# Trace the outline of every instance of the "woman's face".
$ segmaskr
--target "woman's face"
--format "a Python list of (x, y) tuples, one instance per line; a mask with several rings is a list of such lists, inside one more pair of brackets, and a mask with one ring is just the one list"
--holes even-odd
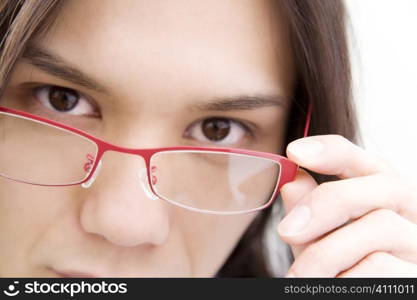
[[(28, 52), (17, 64), (2, 100), (6, 105), (49, 117), (82, 129), (107, 141), (124, 147), (141, 148), (185, 145), (192, 146), (212, 146), (245, 148), (274, 153), (281, 153), (293, 83), (294, 72), (287, 34), (278, 9), (272, 1), (223, 1), (151, 1), (75, 0), (65, 2), (55, 22), (46, 35), (34, 40)], [(229, 216), (210, 215), (185, 210), (162, 201), (149, 199), (134, 177), (139, 173), (136, 156), (113, 153), (103, 156), (103, 167), (91, 187), (86, 189), (80, 186), (58, 187), (41, 187), (0, 179), (0, 276), (96, 276), (100, 277), (213, 276), (222, 265), (256, 215), (248, 214)], [(62, 99), (73, 99), (75, 104), (57, 111), (56, 95)], [(213, 140), (213, 130), (220, 130), (213, 117), (221, 117), (228, 130), (214, 134), (220, 138)], [(256, 101), (254, 96), (268, 101)]]

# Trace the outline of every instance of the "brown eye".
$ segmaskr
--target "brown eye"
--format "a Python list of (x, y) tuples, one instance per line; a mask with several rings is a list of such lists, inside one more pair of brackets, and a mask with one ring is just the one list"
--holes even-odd
[(57, 114), (83, 116), (99, 116), (97, 109), (87, 98), (77, 91), (73, 89), (58, 86), (48, 85), (38, 87), (33, 90), (33, 94), (34, 98), (48, 110), (53, 112)]
[(205, 144), (211, 144), (221, 146), (236, 146), (240, 144), (244, 141), (245, 137), (249, 136), (251, 132), (243, 123), (228, 118), (222, 117), (211, 117), (194, 123), (189, 127), (187, 129), (185, 135), (186, 138), (190, 138), (200, 143)]
[(59, 87), (53, 86), (55, 87), (50, 87), (49, 92), (49, 101), (52, 107), (56, 110), (62, 112), (67, 112), (71, 110), (78, 104), (80, 96), (77, 92), (71, 89)]
[(211, 118), (213, 119), (208, 119), (203, 121), (202, 126), (202, 131), (205, 137), (211, 141), (219, 141), (224, 139), (229, 135), (231, 127), (230, 120), (219, 118)]

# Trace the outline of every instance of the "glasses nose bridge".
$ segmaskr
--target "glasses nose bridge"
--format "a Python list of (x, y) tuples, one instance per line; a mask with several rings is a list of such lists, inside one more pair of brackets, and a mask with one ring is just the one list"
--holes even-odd
[[(152, 152), (150, 152), (146, 149), (137, 149), (125, 148), (117, 146), (112, 147), (111, 144), (100, 149), (97, 158), (97, 167), (93, 171), (93, 173), (89, 180), (81, 185), (85, 188), (89, 188), (99, 175), (106, 168), (109, 173), (109, 169), (113, 171), (120, 172), (120, 168), (124, 166), (128, 166), (128, 168), (135, 168), (139, 171), (132, 176), (137, 176), (140, 182), (140, 185), (146, 193), (148, 197), (151, 193), (146, 185), (151, 183), (148, 177), (149, 171), (149, 160)], [(130, 162), (124, 161), (130, 157)], [(133, 155), (131, 156), (125, 156), (127, 155)], [(102, 168), (104, 164), (105, 168)], [(149, 198), (153, 199), (153, 196)]]
[(100, 154), (100, 160), (104, 155), (105, 153), (114, 152), (122, 154), (128, 154), (141, 157), (144, 160), (146, 169), (150, 169), (150, 161), (151, 157), (155, 151), (153, 149), (139, 148), (128, 148), (119, 146), (109, 143), (103, 143), (102, 147), (101, 148), (102, 150)]

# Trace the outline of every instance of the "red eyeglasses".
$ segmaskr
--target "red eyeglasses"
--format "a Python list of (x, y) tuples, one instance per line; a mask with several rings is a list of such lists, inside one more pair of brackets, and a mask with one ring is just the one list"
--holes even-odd
[[(110, 151), (136, 155), (144, 160), (144, 168), (138, 171), (137, 181), (147, 196), (152, 199), (161, 199), (183, 208), (199, 212), (217, 214), (237, 214), (257, 211), (268, 207), (278, 195), (281, 186), (294, 179), (298, 166), (285, 157), (276, 154), (235, 148), (192, 147), (186, 146), (145, 149), (136, 149), (126, 148), (111, 144), (78, 129), (25, 112), (0, 106), (0, 176), (16, 181), (28, 184), (53, 187), (60, 186), (81, 185), (86, 189), (93, 183), (100, 170), (103, 154)], [(307, 113), (304, 136), (307, 136), (312, 110), (310, 105)]]

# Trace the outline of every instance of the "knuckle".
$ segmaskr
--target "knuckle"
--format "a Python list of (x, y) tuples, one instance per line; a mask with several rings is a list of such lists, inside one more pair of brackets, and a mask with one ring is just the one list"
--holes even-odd
[(374, 224), (375, 228), (379, 228), (382, 235), (389, 236), (401, 236), (407, 232), (411, 233), (416, 231), (408, 225), (410, 224), (393, 210), (384, 208), (380, 208), (369, 213), (364, 217), (367, 222)]
[(390, 174), (398, 175), (399, 174), (399, 170), (393, 166), (391, 162), (390, 162), (385, 158), (375, 154), (374, 159), (376, 166), (376, 168), (382, 172)]
[(381, 173), (376, 175), (375, 176), (375, 177), (377, 181), (376, 183), (380, 186), (391, 188), (391, 193), (392, 193), (398, 196), (394, 197), (390, 197), (386, 198), (385, 203), (386, 208), (387, 208), (394, 211), (398, 211), (399, 209), (399, 199), (403, 198), (402, 195), (404, 192), (401, 186), (396, 178), (386, 173)]
[(365, 158), (372, 166), (372, 167), (375, 171), (375, 173), (398, 176), (399, 172), (397, 168), (395, 168), (393, 164), (388, 160), (384, 157), (379, 154), (380, 153), (371, 152), (368, 150), (363, 149), (363, 152), (365, 156)]
[(375, 175), (375, 183), (382, 187), (388, 189), (389, 193), (396, 196), (385, 197), (384, 206), (400, 214), (407, 213), (416, 209), (417, 201), (417, 186), (411, 181), (403, 178), (399, 176), (394, 176), (389, 173), (383, 172)]
[(401, 222), (400, 217), (397, 213), (390, 209), (384, 208), (380, 208), (375, 210), (374, 210), (369, 213), (363, 217), (367, 223), (375, 224), (377, 227), (386, 232), (391, 232), (398, 228)]
[(409, 178), (391, 176), (391, 178), (397, 190), (396, 191), (400, 197), (404, 199), (406, 204), (411, 204), (409, 205), (415, 206), (417, 203), (417, 186), (415, 182), (414, 182)]
[(379, 208), (369, 213), (369, 217), (370, 217), (372, 221), (375, 221), (379, 223), (382, 221), (391, 222), (398, 222), (399, 216), (396, 212), (390, 209), (386, 208)]
[(388, 253), (381, 251), (376, 251), (366, 256), (360, 263), (361, 266), (365, 266), (375, 268), (379, 267), (383, 262), (390, 258), (390, 256)]
[(383, 274), (386, 274), (387, 268), (388, 263), (392, 262), (392, 256), (388, 253), (381, 251), (376, 251), (367, 255), (354, 266), (352, 268), (340, 273), (337, 277), (344, 278), (351, 277), (349, 278), (356, 277), (379, 277)]

